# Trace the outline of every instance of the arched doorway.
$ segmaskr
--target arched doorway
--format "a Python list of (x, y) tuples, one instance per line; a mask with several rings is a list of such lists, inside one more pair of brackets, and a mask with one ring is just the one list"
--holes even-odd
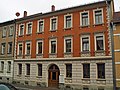
[(51, 87), (58, 87), (59, 81), (59, 77), (60, 71), (57, 65), (53, 64), (49, 67), (48, 72), (48, 86)]

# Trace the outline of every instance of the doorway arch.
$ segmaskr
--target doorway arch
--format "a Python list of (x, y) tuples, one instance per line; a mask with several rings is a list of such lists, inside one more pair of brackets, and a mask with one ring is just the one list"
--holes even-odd
[(53, 64), (51, 65), (50, 66), (48, 70), (48, 87), (58, 87), (59, 83), (59, 79), (60, 71), (57, 65)]

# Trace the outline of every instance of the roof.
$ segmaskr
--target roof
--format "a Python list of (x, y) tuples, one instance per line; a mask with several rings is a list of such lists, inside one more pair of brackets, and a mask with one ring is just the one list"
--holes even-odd
[(15, 22), (15, 20), (11, 20), (4, 22), (0, 23), (0, 27), (2, 26), (11, 25), (9, 24), (14, 24)]
[[(42, 18), (47, 16), (53, 16), (58, 14), (63, 14), (63, 13), (70, 13), (70, 12), (77, 11), (77, 10), (85, 10), (85, 9), (95, 8), (98, 7), (98, 8), (106, 5), (106, 0), (102, 0), (102, 1), (97, 1), (98, 2), (88, 3), (88, 4), (84, 4), (84, 5), (78, 5), (79, 6), (69, 7), (70, 8), (60, 9), (60, 10), (50, 11), (50, 12), (46, 12), (46, 13), (37, 13), (37, 14), (33, 14), (34, 15), (26, 16), (26, 17), (18, 18), (18, 19), (16, 19), (17, 22), (19, 22), (19, 21), (27, 20), (33, 18), (35, 19), (36, 17), (42, 17)], [(109, 0), (108, 0), (109, 1)], [(110, 1), (111, 1), (111, 0)]]
[(114, 12), (113, 18), (112, 22), (115, 23), (120, 23), (120, 11), (118, 12)]

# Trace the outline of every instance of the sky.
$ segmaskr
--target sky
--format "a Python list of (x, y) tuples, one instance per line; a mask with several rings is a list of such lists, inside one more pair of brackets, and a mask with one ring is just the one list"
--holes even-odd
[[(58, 10), (70, 7), (81, 5), (94, 2), (98, 1), (102, 1), (100, 0), (2, 0), (2, 2), (0, 4), (0, 22), (3, 22), (15, 19), (17, 18), (15, 14), (17, 12), (21, 13), (20, 14), (20, 17), (23, 17), (23, 12), (26, 11), (28, 12), (28, 15), (31, 15), (42, 12), (43, 13), (52, 11), (51, 10), (51, 6), (54, 5), (55, 5), (55, 9)], [(115, 11), (120, 11), (120, 0), (114, 0), (115, 6), (114, 4), (115, 8)]]

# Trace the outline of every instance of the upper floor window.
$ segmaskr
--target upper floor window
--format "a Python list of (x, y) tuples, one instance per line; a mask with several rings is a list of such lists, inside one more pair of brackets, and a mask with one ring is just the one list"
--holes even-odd
[(97, 51), (101, 50), (105, 50), (105, 42), (104, 44), (105, 40), (104, 42), (104, 36), (101, 34), (99, 34), (95, 36), (95, 50)]
[(12, 42), (8, 42), (8, 54), (11, 54), (12, 52)]
[(94, 24), (102, 24), (103, 22), (103, 9), (96, 9), (98, 10), (94, 10)]
[(83, 64), (83, 78), (90, 78), (90, 64), (86, 63), (87, 64)]
[(105, 79), (105, 63), (98, 63), (97, 66), (97, 70), (98, 78), (103, 79)]
[(22, 64), (18, 64), (18, 75), (22, 75)]
[(72, 26), (72, 14), (67, 14), (69, 15), (65, 15), (64, 18), (64, 28), (71, 28)]
[(64, 53), (71, 53), (72, 51), (72, 37), (65, 37), (64, 42)]
[(54, 17), (50, 19), (50, 31), (53, 31), (57, 30), (57, 17)]
[(37, 43), (36, 50), (36, 54), (43, 54), (43, 40), (38, 40)]
[(66, 77), (71, 78), (72, 78), (72, 64), (66, 64)]
[(23, 44), (22, 43), (18, 43), (18, 55), (22, 55), (23, 53)]
[(26, 55), (30, 55), (31, 53), (31, 42), (26, 42), (25, 49), (26, 47), (25, 51), (26, 49), (25, 53)]
[(6, 37), (6, 36), (7, 32), (6, 34), (7, 28), (8, 27), (3, 27), (2, 36), (2, 37)]
[(43, 21), (42, 19), (38, 21), (38, 27), (37, 32), (43, 32), (44, 30), (44, 19)]
[(81, 50), (82, 52), (86, 51), (90, 51), (90, 40), (89, 36), (82, 36), (81, 38), (81, 42), (82, 46), (81, 44)]
[(7, 71), (9, 74), (11, 71), (11, 61), (8, 61), (8, 65), (6, 66), (8, 66)]
[(49, 53), (51, 53), (55, 54), (57, 51), (57, 40), (55, 39), (50, 39), (49, 43), (50, 41), (49, 46), (50, 44), (49, 49)]
[(28, 22), (30, 23), (27, 23), (27, 27), (26, 34), (31, 34), (32, 32), (32, 22)]
[(1, 61), (1, 72), (5, 71), (4, 70), (4, 61)]
[(26, 75), (30, 75), (30, 64), (26, 64)]
[(5, 49), (6, 43), (2, 43), (1, 46), (1, 53), (2, 55), (5, 54)]
[(24, 35), (24, 24), (20, 24), (19, 27), (19, 36)]
[(9, 36), (13, 36), (14, 28), (14, 26), (10, 26), (9, 28), (10, 28), (9, 32)]
[(84, 26), (88, 26), (89, 24), (89, 12), (82, 12), (81, 15), (80, 19), (81, 17), (81, 24), (79, 25)]

